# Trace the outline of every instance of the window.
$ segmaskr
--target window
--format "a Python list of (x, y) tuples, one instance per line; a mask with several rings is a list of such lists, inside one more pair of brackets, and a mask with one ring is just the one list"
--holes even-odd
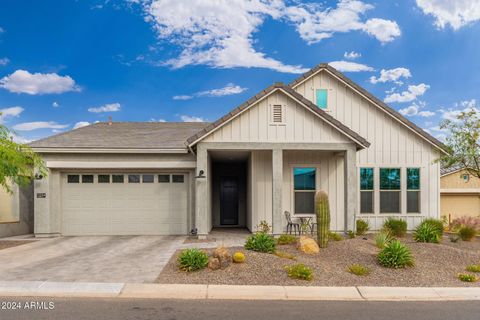
[(170, 181), (170, 175), (166, 175), (164, 174), (162, 175), (158, 175), (158, 182), (161, 183), (169, 183)]
[(110, 175), (98, 175), (98, 183), (110, 183)]
[(82, 183), (93, 183), (94, 181), (94, 176), (92, 175), (82, 175)]
[(140, 183), (140, 175), (128, 175), (128, 183)]
[(420, 168), (407, 168), (407, 213), (419, 213), (420, 211)]
[(145, 183), (153, 183), (154, 181), (154, 175), (143, 175), (142, 178), (142, 182)]
[(294, 212), (297, 214), (314, 214), (314, 201), (316, 186), (316, 168), (299, 167), (293, 168), (294, 188)]
[(115, 183), (124, 183), (124, 175), (112, 175), (112, 182)]
[(400, 169), (398, 168), (380, 168), (380, 213), (401, 213), (400, 206), (401, 201), (400, 200), (401, 196)]
[(374, 195), (374, 168), (360, 168), (360, 213), (374, 213), (374, 203), (373, 199)]
[(316, 92), (316, 105), (321, 109), (326, 109), (327, 107), (327, 93), (328, 93), (327, 89), (317, 89)]
[(464, 181), (464, 182), (468, 182), (469, 180), (469, 174), (462, 174), (461, 177), (461, 179), (465, 180)]
[(184, 181), (184, 175), (172, 175), (172, 182), (175, 183), (183, 183)]
[(78, 183), (80, 182), (79, 175), (68, 175), (67, 178), (67, 182), (70, 183)]

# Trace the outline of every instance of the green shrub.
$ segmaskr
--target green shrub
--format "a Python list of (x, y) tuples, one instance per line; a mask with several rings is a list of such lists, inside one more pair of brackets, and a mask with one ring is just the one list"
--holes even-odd
[(441, 237), (441, 233), (439, 233), (438, 229), (435, 225), (427, 223), (422, 223), (417, 226), (417, 227), (414, 232), (413, 237), (414, 241), (419, 242), (433, 243), (437, 243), (440, 241)]
[(264, 233), (269, 234), (272, 228), (271, 227), (266, 220), (261, 220), (259, 224), (256, 227), (257, 232), (262, 233)]
[(286, 234), (283, 234), (279, 236), (277, 240), (277, 244), (281, 245), (285, 245), (293, 243), (295, 243), (297, 239), (295, 236)]
[(181, 270), (189, 272), (198, 270), (203, 269), (208, 265), (208, 259), (209, 261), (208, 255), (204, 252), (195, 248), (190, 248), (192, 249), (187, 249), (182, 251), (178, 258), (178, 263)]
[(267, 253), (273, 253), (275, 250), (275, 239), (271, 236), (265, 233), (261, 232), (248, 237), (244, 247), (246, 248), (244, 249), (255, 251)]
[(414, 264), (414, 260), (410, 250), (408, 247), (397, 240), (393, 240), (378, 254), (377, 259), (380, 265), (391, 268), (399, 268), (412, 267)]
[(286, 252), (280, 251), (279, 252), (278, 250), (274, 252), (274, 256), (275, 255), (278, 257), (287, 259), (296, 260), (296, 257), (292, 254)]
[(420, 223), (422, 224), (426, 224), (430, 225), (435, 228), (440, 236), (442, 237), (445, 226), (445, 222), (439, 219), (430, 218), (426, 218)]
[(471, 272), (480, 273), (480, 264), (476, 264), (478, 265), (470, 265), (466, 267), (466, 270)]
[(359, 235), (364, 235), (370, 230), (370, 226), (368, 222), (369, 221), (367, 221), (360, 219), (356, 221), (356, 234)]
[(309, 281), (313, 279), (313, 271), (308, 267), (303, 264), (297, 264), (290, 266), (286, 266), (285, 268), (289, 277), (294, 279), (298, 279), (305, 280)]
[(474, 282), (478, 281), (478, 279), (475, 275), (471, 274), (458, 274), (458, 279), (464, 282)]
[(339, 234), (334, 232), (330, 232), (328, 236), (329, 238), (329, 240), (338, 241), (342, 241), (344, 238)]
[(355, 234), (352, 230), (348, 230), (347, 233), (348, 237), (351, 239), (355, 238)]
[(471, 226), (463, 226), (458, 229), (457, 233), (462, 240), (465, 241), (470, 241), (476, 236), (476, 232), (477, 233), (475, 228)]
[(362, 265), (358, 264), (352, 264), (352, 265), (348, 267), (347, 271), (355, 275), (360, 276), (365, 276), (369, 274), (370, 273), (370, 269)]
[(406, 235), (407, 227), (407, 222), (403, 220), (394, 218), (389, 218), (383, 223), (383, 228), (389, 230), (393, 236), (398, 237), (403, 237)]
[(381, 231), (375, 235), (375, 241), (376, 245), (379, 249), (383, 249), (384, 248), (394, 239), (390, 232), (387, 230), (383, 230)]

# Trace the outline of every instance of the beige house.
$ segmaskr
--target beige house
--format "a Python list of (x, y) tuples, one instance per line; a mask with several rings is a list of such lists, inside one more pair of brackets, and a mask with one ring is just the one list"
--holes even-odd
[(480, 216), (480, 179), (470, 174), (467, 170), (457, 167), (453, 167), (448, 169), (442, 169), (440, 182), (441, 180), (441, 217), (446, 216), (450, 221), (456, 218), (464, 216)]
[(131, 235), (186, 234), (195, 231), (202, 237), (217, 227), (242, 227), (252, 231), (262, 219), (272, 225), (275, 235), (284, 232), (286, 224), (284, 211), (290, 211), (293, 217), (314, 217), (313, 197), (317, 190), (325, 190), (329, 196), (331, 211), (331, 229), (337, 231), (354, 230), (356, 218), (368, 220), (373, 229), (379, 229), (386, 217), (395, 216), (406, 220), (410, 229), (426, 217), (440, 217), (440, 167), (435, 161), (444, 150), (442, 144), (327, 64), (320, 64), (288, 85), (277, 83), (267, 88), (213, 123), (99, 123), (34, 142), (30, 145), (42, 155), (50, 172), (48, 176), (35, 180), (35, 235), (40, 236), (63, 235)]

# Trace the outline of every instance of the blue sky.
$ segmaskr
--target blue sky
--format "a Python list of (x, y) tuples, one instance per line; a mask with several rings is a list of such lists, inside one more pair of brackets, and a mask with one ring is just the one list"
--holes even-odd
[(365, 88), (441, 140), (446, 134), (437, 128), (440, 120), (452, 117), (461, 110), (473, 107), (480, 98), (480, 58), (480, 0), (322, 1), (253, 0), (249, 1), (231, 0), (208, 1), (204, 0), (132, 0), (128, 1), (82, 0), (35, 1), (5, 0), (0, 3), (0, 101), (1, 123), (14, 130), (18, 141), (29, 141), (98, 121), (106, 121), (110, 115), (114, 121), (213, 121), (272, 83), (279, 81), (288, 83), (301, 73), (321, 62), (328, 62)]

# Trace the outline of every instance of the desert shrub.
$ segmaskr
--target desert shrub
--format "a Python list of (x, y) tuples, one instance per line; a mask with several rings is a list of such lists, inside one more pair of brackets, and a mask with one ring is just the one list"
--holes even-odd
[(460, 241), (460, 236), (457, 234), (450, 234), (449, 236), (449, 240), (454, 243), (458, 242), (459, 239)]
[(309, 281), (313, 279), (313, 271), (308, 267), (303, 264), (297, 264), (290, 266), (286, 266), (285, 268), (289, 277), (294, 279), (298, 279), (305, 280)]
[(245, 260), (245, 254), (241, 252), (235, 252), (232, 257), (233, 262), (238, 263), (243, 263)]
[(393, 240), (377, 255), (377, 259), (380, 265), (391, 268), (399, 268), (412, 267), (414, 264), (414, 259), (410, 250), (408, 247), (397, 240)]
[(368, 222), (369, 221), (367, 221), (360, 219), (356, 221), (356, 234), (359, 235), (365, 235), (367, 231), (371, 230), (370, 229), (370, 226)]
[(398, 237), (403, 237), (406, 235), (407, 227), (407, 222), (403, 220), (394, 218), (389, 218), (383, 223), (383, 228), (389, 230), (393, 236)]
[(471, 272), (480, 273), (480, 264), (476, 264), (478, 265), (470, 265), (466, 267), (466, 270)]
[(378, 248), (381, 249), (385, 248), (394, 238), (388, 230), (383, 230), (381, 231), (375, 235), (375, 243)]
[(429, 218), (425, 218), (420, 224), (420, 225), (425, 224), (429, 225), (436, 229), (439, 235), (442, 237), (445, 226), (445, 222), (439, 219)]
[(441, 238), (441, 234), (436, 226), (432, 224), (428, 223), (422, 223), (418, 225), (413, 234), (413, 237), (414, 241), (419, 242), (433, 243), (437, 243), (439, 242)]
[(458, 274), (458, 279), (464, 282), (474, 282), (478, 281), (478, 279), (475, 275), (471, 274), (468, 274), (464, 273), (466, 274)]
[(347, 233), (348, 237), (351, 239), (355, 238), (355, 234), (352, 230), (348, 230)]
[(347, 271), (355, 275), (360, 276), (365, 276), (369, 274), (370, 273), (370, 269), (362, 265), (358, 264), (353, 264), (348, 267)]
[(470, 241), (475, 237), (477, 233), (476, 229), (471, 226), (470, 226), (464, 225), (466, 226), (462, 226), (458, 229), (457, 233), (462, 240), (465, 241)]
[(270, 224), (265, 220), (261, 220), (260, 222), (256, 227), (257, 232), (262, 233), (264, 233), (269, 234), (272, 228)]
[(478, 232), (480, 232), (480, 217), (474, 217), (465, 216), (454, 219), (451, 224), (451, 229), (455, 231), (460, 229), (461, 227), (465, 226), (469, 226), (476, 230)]
[(274, 255), (278, 256), (278, 257), (287, 259), (296, 260), (296, 257), (292, 254), (282, 251), (278, 251), (278, 250), (274, 252)]
[(329, 238), (329, 240), (338, 241), (342, 241), (344, 238), (339, 234), (334, 232), (330, 232), (328, 236)]
[(297, 239), (295, 236), (287, 234), (283, 234), (279, 236), (277, 240), (277, 244), (281, 245), (285, 245), (293, 243), (295, 243)]
[(261, 232), (248, 237), (244, 247), (246, 248), (244, 249), (255, 251), (267, 253), (273, 253), (275, 250), (275, 239), (271, 236), (265, 233)]
[(192, 249), (187, 249), (182, 251), (178, 258), (179, 269), (189, 272), (198, 270), (203, 269), (207, 266), (208, 262), (208, 255), (204, 252), (200, 250), (195, 248), (190, 248)]

